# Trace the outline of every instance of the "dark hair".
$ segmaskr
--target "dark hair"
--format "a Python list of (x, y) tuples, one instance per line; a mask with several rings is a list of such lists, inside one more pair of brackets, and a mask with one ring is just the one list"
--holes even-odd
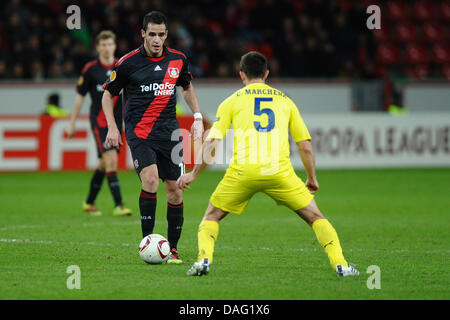
[(48, 96), (48, 104), (51, 104), (59, 106), (59, 100), (60, 98), (58, 93), (53, 93)]
[(263, 78), (267, 70), (268, 65), (266, 57), (261, 53), (254, 51), (252, 51), (245, 54), (241, 57), (240, 66), (240, 70), (245, 73), (248, 78), (251, 79), (259, 78)]
[(168, 26), (168, 21), (165, 15), (162, 13), (158, 11), (153, 11), (151, 12), (146, 14), (143, 19), (143, 30), (147, 30), (148, 25), (149, 23), (160, 24), (165, 24), (167, 30)]

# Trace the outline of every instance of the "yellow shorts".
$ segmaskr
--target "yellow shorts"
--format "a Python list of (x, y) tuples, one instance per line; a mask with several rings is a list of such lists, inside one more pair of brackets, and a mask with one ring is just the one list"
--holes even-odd
[(279, 205), (283, 205), (295, 211), (306, 207), (314, 197), (306, 187), (305, 183), (296, 175), (293, 169), (286, 173), (268, 176), (248, 177), (233, 168), (228, 168), (225, 175), (216, 188), (210, 199), (211, 204), (224, 211), (239, 214), (243, 213), (253, 195), (258, 192), (263, 192), (270, 196)]

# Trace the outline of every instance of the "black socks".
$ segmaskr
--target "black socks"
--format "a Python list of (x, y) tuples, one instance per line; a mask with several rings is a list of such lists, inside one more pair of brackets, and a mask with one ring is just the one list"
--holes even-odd
[[(141, 225), (143, 237), (153, 233), (155, 222), (157, 199), (156, 193), (153, 193), (141, 190), (139, 201), (139, 204), (141, 216)], [(175, 205), (167, 202), (168, 239), (171, 249), (176, 248), (181, 235), (184, 218), (183, 217), (183, 201), (182, 203)]]
[(96, 198), (102, 186), (104, 177), (105, 176), (105, 172), (97, 170), (96, 170), (93, 175), (91, 180), (89, 193), (86, 202), (89, 204), (94, 204)]
[(141, 225), (143, 237), (144, 237), (152, 233), (154, 228), (155, 220), (156, 206), (157, 202), (156, 193), (146, 192), (148, 191), (141, 190), (139, 201), (139, 204), (141, 216)]
[(168, 239), (171, 249), (176, 248), (181, 235), (183, 222), (184, 221), (183, 214), (183, 208), (184, 206), (182, 201), (181, 203), (176, 205), (167, 202), (168, 207), (167, 208), (168, 234)]
[(106, 174), (108, 181), (109, 186), (116, 206), (118, 206), (123, 205), (121, 195), (120, 188), (120, 184), (117, 177), (117, 173), (114, 171), (112, 172), (107, 172)]

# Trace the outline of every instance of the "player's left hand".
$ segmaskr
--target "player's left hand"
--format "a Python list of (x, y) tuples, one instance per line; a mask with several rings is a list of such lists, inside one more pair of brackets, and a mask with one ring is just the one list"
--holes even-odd
[(178, 178), (177, 183), (178, 187), (183, 191), (190, 188), (189, 184), (194, 181), (196, 177), (194, 176), (193, 172), (188, 172), (190, 173), (184, 174)]
[(194, 121), (191, 127), (191, 135), (193, 136), (194, 140), (201, 139), (203, 135), (204, 130), (203, 121), (202, 119), (197, 119), (199, 120), (194, 120)]
[(312, 194), (316, 193), (319, 189), (319, 184), (316, 178), (317, 177), (311, 177), (313, 178), (308, 177), (305, 184), (308, 189)]

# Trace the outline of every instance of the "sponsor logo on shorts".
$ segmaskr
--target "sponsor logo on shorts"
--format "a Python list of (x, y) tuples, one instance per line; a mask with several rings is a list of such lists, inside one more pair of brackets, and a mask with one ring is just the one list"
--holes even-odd
[(134, 166), (136, 170), (139, 166), (138, 160), (136, 158), (134, 161)]

